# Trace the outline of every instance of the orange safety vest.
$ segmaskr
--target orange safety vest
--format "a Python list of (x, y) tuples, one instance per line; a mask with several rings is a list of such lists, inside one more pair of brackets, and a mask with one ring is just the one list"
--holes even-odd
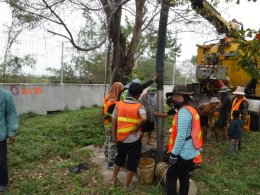
[[(202, 147), (202, 136), (200, 122), (200, 118), (198, 113), (196, 109), (191, 106), (185, 106), (183, 107), (187, 108), (192, 115), (192, 121), (191, 134), (186, 139), (186, 141), (192, 138), (192, 140), (194, 148), (198, 150), (199, 149)], [(174, 146), (177, 135), (178, 126), (177, 123), (178, 113), (176, 113), (173, 119), (172, 126), (172, 131), (170, 137), (168, 148), (168, 153), (171, 153)]]
[(200, 152), (193, 160), (193, 163), (198, 164), (202, 163), (202, 156)]
[(110, 127), (112, 126), (111, 119), (111, 114), (109, 113), (107, 113), (109, 107), (115, 104), (116, 104), (117, 101), (115, 100), (110, 101), (109, 98), (110, 97), (105, 97), (104, 100), (103, 112), (104, 116), (104, 126), (106, 127)]
[(232, 103), (231, 112), (231, 119), (232, 117), (233, 119), (232, 114), (234, 110), (239, 110), (239, 108), (241, 104), (243, 101), (247, 101), (248, 103), (248, 101), (245, 96), (244, 97), (240, 99), (237, 101), (237, 98), (234, 99)]
[(123, 101), (119, 101), (117, 104), (117, 139), (118, 141), (122, 141), (132, 132), (134, 132), (137, 126), (140, 123), (141, 119), (138, 113), (138, 109), (143, 105), (140, 103), (127, 103)]

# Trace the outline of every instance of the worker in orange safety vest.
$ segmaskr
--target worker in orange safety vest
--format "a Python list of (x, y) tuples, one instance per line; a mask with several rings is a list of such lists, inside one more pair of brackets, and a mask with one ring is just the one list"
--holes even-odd
[(126, 191), (128, 189), (138, 165), (140, 159), (141, 153), (142, 142), (141, 141), (141, 126), (147, 121), (146, 111), (144, 107), (138, 100), (143, 91), (142, 85), (137, 83), (132, 83), (129, 88), (129, 94), (126, 99), (118, 102), (116, 106), (112, 115), (112, 132), (113, 140), (117, 142), (117, 154), (114, 163), (115, 163), (114, 167), (113, 176), (110, 182), (115, 182), (121, 167), (126, 163), (127, 174), (125, 184)]
[[(172, 129), (169, 142), (168, 149), (168, 154), (171, 154), (172, 148), (173, 150), (174, 145), (177, 135), (177, 127), (176, 122), (178, 117), (177, 114), (175, 114), (172, 123)], [(192, 122), (193, 124), (192, 129), (196, 131), (197, 130), (199, 131), (195, 133), (200, 136), (199, 137), (199, 138), (195, 144), (197, 144), (199, 149), (202, 145), (201, 135), (201, 131), (198, 130), (201, 130), (200, 123), (200, 118), (193, 117), (196, 119)], [(202, 156), (200, 152), (197, 156), (195, 156), (192, 162), (193, 162), (193, 167), (192, 165), (191, 171), (197, 168), (200, 168), (200, 164), (202, 163)], [(197, 111), (192, 107), (191, 106), (187, 106), (187, 108), (191, 110), (192, 115), (196, 116), (197, 115)], [(190, 135), (188, 138), (191, 139)]]
[(235, 96), (232, 102), (231, 112), (230, 115), (231, 113), (231, 117), (234, 110), (239, 110), (241, 114), (241, 118), (244, 122), (248, 113), (248, 109), (249, 105), (248, 101), (245, 96), (245, 91), (244, 93), (245, 88), (241, 86), (238, 86), (236, 90), (233, 93)]
[(112, 129), (111, 131), (112, 124), (112, 120), (111, 116), (115, 107), (116, 104), (121, 95), (121, 94), (124, 89), (124, 87), (122, 83), (120, 82), (116, 82), (115, 81), (109, 90), (108, 94), (105, 96), (104, 101), (103, 109), (104, 123), (105, 136), (104, 151), (105, 158), (108, 162), (107, 167), (108, 169), (112, 169), (114, 165), (114, 161), (116, 154), (116, 143), (112, 141)]
[(189, 172), (192, 167), (194, 158), (200, 154), (200, 150), (202, 146), (202, 140), (200, 124), (200, 118), (198, 113), (196, 109), (190, 104), (191, 100), (190, 96), (194, 92), (189, 91), (186, 86), (182, 85), (175, 85), (172, 92), (172, 99), (175, 107), (178, 111), (175, 115), (172, 124), (172, 130), (168, 147), (168, 152), (170, 153), (169, 162), (169, 167), (167, 171), (166, 176), (167, 194), (172, 195), (177, 194), (176, 184), (178, 178), (180, 181), (180, 194), (188, 194), (189, 188)]

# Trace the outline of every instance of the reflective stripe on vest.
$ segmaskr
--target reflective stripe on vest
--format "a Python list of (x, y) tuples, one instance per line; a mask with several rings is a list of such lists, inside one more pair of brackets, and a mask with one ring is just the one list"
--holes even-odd
[(109, 113), (107, 112), (109, 107), (115, 104), (116, 104), (117, 101), (115, 100), (110, 101), (109, 98), (110, 97), (105, 97), (104, 100), (103, 112), (104, 116), (104, 126), (110, 128), (112, 126), (111, 119), (111, 113)]
[(248, 101), (244, 95), (243, 98), (242, 98), (237, 101), (237, 98), (234, 99), (232, 103), (231, 112), (231, 119), (232, 117), (233, 119), (232, 114), (234, 110), (239, 110), (239, 108), (241, 104), (243, 101), (247, 101), (248, 103)]
[[(199, 149), (202, 147), (202, 136), (200, 122), (200, 118), (198, 113), (196, 109), (190, 106), (184, 106), (185, 109), (186, 107), (191, 114), (192, 116), (192, 123), (191, 132), (190, 136), (189, 136), (185, 139), (188, 140), (192, 138), (192, 140), (194, 148), (198, 150)], [(170, 137), (168, 148), (168, 152), (171, 153), (174, 147), (175, 142), (176, 140), (178, 127), (177, 123), (178, 113), (176, 113), (173, 119), (172, 126), (172, 131)]]
[(140, 123), (141, 119), (138, 113), (138, 109), (142, 106), (140, 103), (127, 103), (123, 101), (119, 101), (117, 104), (117, 140), (119, 141), (123, 141), (129, 134), (130, 133), (134, 131), (139, 123)]

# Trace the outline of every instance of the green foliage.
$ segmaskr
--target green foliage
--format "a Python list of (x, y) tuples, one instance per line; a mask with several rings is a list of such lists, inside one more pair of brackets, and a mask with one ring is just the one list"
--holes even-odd
[(28, 11), (30, 8), (31, 7), (27, 5), (28, 1), (18, 0), (8, 0), (4, 1), (7, 2), (10, 6), (12, 10), (13, 16), (14, 14), (16, 21), (17, 19), (17, 25), (22, 26), (26, 28), (32, 29), (36, 27), (41, 22), (43, 18), (40, 17), (36, 15), (29, 11)]
[[(175, 74), (173, 68), (175, 66), (176, 66), (174, 62), (165, 61), (164, 64), (164, 70), (165, 68), (164, 75), (164, 83), (167, 84), (172, 84), (173, 82), (173, 74), (174, 76), (174, 84), (192, 83), (195, 77), (195, 71), (194, 73), (195, 68), (193, 65), (191, 68), (191, 62), (188, 60), (186, 60), (182, 62), (180, 67), (176, 67), (175, 70)], [(143, 80), (144, 81), (151, 79), (153, 75), (152, 75), (155, 71), (155, 67), (156, 61), (155, 59), (145, 58), (140, 58), (138, 62), (138, 65), (136, 69), (134, 69), (133, 74), (134, 72), (135, 76)]]
[(243, 135), (242, 139), (242, 149), (239, 154), (235, 154), (230, 159), (227, 155), (227, 144), (223, 142), (215, 144), (211, 143), (204, 146), (205, 150), (202, 151), (203, 161), (202, 169), (197, 171), (194, 175), (194, 179), (198, 185), (199, 193), (203, 195), (210, 194), (257, 194), (260, 189), (260, 180), (259, 176), (260, 174), (260, 170), (255, 168), (260, 162), (260, 154), (256, 151), (260, 150), (259, 142), (260, 140), (260, 132), (250, 132)]
[(195, 56), (193, 55), (191, 59), (192, 60), (190, 60), (193, 65), (197, 65), (198, 63), (198, 56), (197, 55)]
[[(253, 78), (259, 78), (260, 74), (259, 75), (259, 70), (257, 67), (257, 62), (260, 58), (260, 41), (253, 38), (256, 36), (257, 32), (250, 29), (246, 29), (248, 30), (238, 32), (234, 35), (236, 39), (234, 40), (239, 44), (238, 49), (239, 59), (238, 63), (239, 67), (243, 69), (246, 72)], [(251, 39), (250, 41), (247, 39)]]
[[(104, 141), (101, 108), (94, 108), (82, 109), (75, 111), (68, 111), (46, 116), (38, 116), (32, 113), (28, 113), (20, 116), (20, 126), (18, 130), (15, 144), (9, 147), (9, 168), (11, 181), (7, 195), (30, 194), (73, 194), (77, 195), (96, 194), (125, 194), (120, 184), (114, 187), (105, 185), (103, 179), (98, 172), (98, 168), (93, 165), (90, 161), (91, 152), (83, 147), (89, 144), (101, 145)], [(203, 159), (202, 169), (193, 172), (191, 179), (195, 180), (198, 190), (198, 194), (257, 194), (260, 188), (259, 183), (260, 170), (258, 168), (260, 156), (259, 151), (259, 146), (260, 136), (259, 132), (249, 132), (243, 136), (242, 149), (240, 154), (231, 158), (227, 158), (227, 144), (223, 142), (222, 143), (208, 142), (202, 151)], [(153, 185), (147, 186), (137, 185), (132, 194), (154, 195), (161, 194), (166, 194), (165, 187), (161, 186), (156, 179)], [(90, 169), (75, 175), (68, 172), (68, 169), (80, 163), (89, 164)], [(171, 121), (170, 116), (167, 120), (165, 130), (170, 127)]]
[(33, 112), (26, 112), (28, 113), (21, 114), (19, 117), (20, 120), (24, 120), (38, 116), (38, 114)]
[[(102, 117), (100, 114), (95, 112), (95, 109), (82, 109), (77, 112), (68, 111), (53, 115), (43, 116), (38, 116), (33, 113), (29, 113), (21, 115), (20, 120), (20, 128), (18, 132), (18, 138), (16, 145), (12, 148), (16, 155), (24, 159), (26, 162), (34, 160), (35, 161), (47, 159), (57, 154), (65, 158), (70, 156), (70, 152), (72, 148), (85, 146), (91, 144), (100, 144), (103, 142)], [(35, 145), (34, 150), (31, 150), (31, 145)], [(96, 121), (97, 118), (99, 122), (91, 122)]]
[[(35, 76), (25, 75), (27, 76), (21, 75), (7, 75), (3, 78), (4, 77), (0, 77), (0, 82), (3, 83), (49, 83), (50, 81), (48, 77), (44, 76), (39, 77)], [(59, 79), (60, 81), (60, 78)]]
[[(92, 83), (104, 83), (105, 68), (104, 67), (105, 59), (104, 61), (105, 54), (103, 53), (95, 53), (95, 55), (90, 55), (87, 57), (83, 54), (74, 55), (69, 63), (64, 63), (63, 68), (63, 74), (64, 82), (71, 82)], [(52, 75), (50, 78), (50, 82), (60, 81), (61, 75), (61, 69), (51, 68), (50, 67), (45, 70), (49, 71)]]
[[(4, 25), (6, 28), (7, 40), (5, 44), (3, 61), (1, 62), (0, 63), (0, 74), (2, 74), (5, 78), (6, 74), (15, 75), (21, 72), (22, 67), (27, 66), (33, 68), (37, 62), (33, 55), (26, 55), (22, 57), (16, 56), (11, 53), (11, 48), (13, 47), (14, 43), (17, 43), (17, 39), (20, 34), (24, 29), (29, 28), (26, 24), (29, 24), (25, 21), (24, 21), (17, 15), (19, 11), (18, 12), (17, 8), (11, 7), (11, 20), (10, 24), (6, 24)], [(18, 0), (14, 1), (9, 0), (11, 1), (7, 1), (8, 4), (17, 3), (17, 1)]]
[[(131, 23), (127, 17), (126, 18), (125, 20), (126, 24), (125, 25), (120, 28), (122, 28), (122, 32), (126, 38), (128, 40), (130, 37), (134, 29), (133, 27), (133, 23), (132, 25)], [(128, 43), (129, 45), (129, 40)]]
[[(87, 47), (86, 48), (97, 44), (104, 35), (104, 32), (99, 30), (100, 24), (95, 18), (92, 17), (97, 17), (94, 12), (89, 13), (89, 10), (84, 10), (83, 15), (83, 16), (85, 20), (85, 26), (82, 27), (84, 28), (81, 28), (78, 34), (78, 43), (79, 43), (85, 47)], [(94, 53), (97, 51), (90, 51), (92, 52), (88, 52), (88, 54)], [(101, 27), (102, 29), (102, 26)], [(92, 28), (89, 28), (90, 27)]]
[(6, 74), (14, 75), (19, 73), (21, 71), (22, 67), (26, 67), (25, 66), (33, 68), (36, 64), (37, 61), (36, 60), (32, 55), (25, 55), (24, 57), (20, 57), (12, 55), (8, 55), (8, 57), (6, 59), (5, 63), (0, 64), (0, 70), (1, 74), (5, 75)]
[[(181, 44), (178, 44), (176, 38), (177, 37), (173, 37), (172, 34), (168, 33), (168, 35), (166, 37), (165, 57), (166, 62), (167, 61), (174, 62), (176, 61), (176, 57), (179, 57), (181, 53)], [(154, 40), (149, 43), (149, 49), (148, 53), (149, 57), (154, 58), (156, 58), (157, 46), (157, 39), (152, 39)]]
[[(240, 0), (236, 0), (236, 3), (239, 4), (240, 4)], [(247, 0), (250, 2), (251, 1), (256, 2), (258, 0)], [(232, 0), (228, 0), (226, 1), (230, 1)]]

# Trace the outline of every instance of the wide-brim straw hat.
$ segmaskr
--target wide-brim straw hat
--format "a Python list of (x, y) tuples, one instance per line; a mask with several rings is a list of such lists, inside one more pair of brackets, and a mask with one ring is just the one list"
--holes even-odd
[(217, 97), (213, 97), (210, 99), (210, 103), (219, 103), (220, 101)]
[(226, 86), (221, 87), (221, 90), (218, 92), (222, 93), (225, 93), (231, 91), (231, 89)]
[(166, 93), (166, 97), (172, 96), (172, 94), (178, 94), (187, 95), (191, 95), (194, 93), (191, 91), (189, 91), (185, 85), (175, 85), (172, 92), (170, 92)]
[(233, 94), (238, 95), (245, 95), (245, 94), (244, 90), (245, 92), (245, 87), (239, 86), (237, 88), (233, 93)]

